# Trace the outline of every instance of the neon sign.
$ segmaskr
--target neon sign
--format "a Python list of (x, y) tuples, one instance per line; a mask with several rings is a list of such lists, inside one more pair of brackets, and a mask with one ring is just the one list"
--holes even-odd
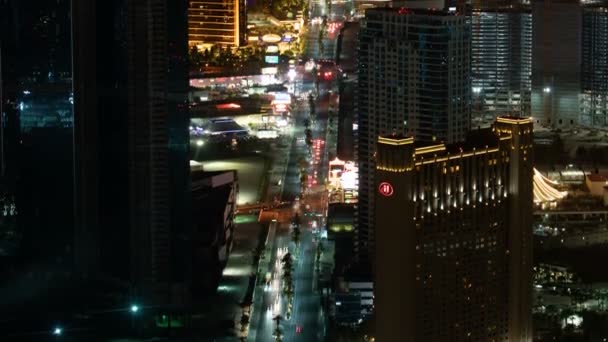
[(389, 197), (393, 195), (394, 191), (393, 187), (390, 183), (386, 182), (381, 182), (378, 189), (380, 194), (386, 197)]

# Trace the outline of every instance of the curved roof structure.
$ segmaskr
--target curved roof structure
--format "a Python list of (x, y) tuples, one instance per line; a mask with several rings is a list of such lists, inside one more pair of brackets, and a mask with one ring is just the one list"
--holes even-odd
[(567, 196), (568, 192), (566, 191), (559, 191), (554, 187), (557, 183), (549, 179), (536, 169), (534, 169), (533, 181), (533, 185), (534, 203), (540, 204), (541, 203), (545, 203), (554, 202), (563, 198)]

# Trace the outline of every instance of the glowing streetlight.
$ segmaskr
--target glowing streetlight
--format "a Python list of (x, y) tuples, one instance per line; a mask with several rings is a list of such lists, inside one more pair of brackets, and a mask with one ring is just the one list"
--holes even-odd
[(204, 141), (200, 139), (196, 141), (196, 146), (200, 147), (204, 145)]
[(55, 327), (52, 332), (53, 335), (58, 336), (62, 335), (63, 330), (62, 329), (61, 327)]
[(549, 94), (547, 93), (551, 93), (551, 87), (544, 87), (543, 92)]
[(137, 305), (131, 305), (130, 309), (131, 313), (135, 314), (136, 313), (139, 311), (139, 306)]

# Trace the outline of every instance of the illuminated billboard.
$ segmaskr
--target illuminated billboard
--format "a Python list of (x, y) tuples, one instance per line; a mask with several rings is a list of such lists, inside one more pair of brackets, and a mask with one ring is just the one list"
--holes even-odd
[(275, 34), (267, 34), (262, 37), (262, 41), (266, 43), (277, 43), (281, 41), (282, 39), (283, 38), (279, 35)]
[(257, 137), (260, 139), (274, 139), (278, 137), (278, 132), (273, 130), (259, 130), (257, 133)]
[(279, 70), (275, 67), (265, 67), (267, 68), (262, 68), (262, 74), (267, 75), (272, 75), (277, 73), (278, 71)]
[(278, 92), (274, 94), (274, 98), (272, 102), (274, 104), (291, 104), (291, 96), (289, 93), (283, 92)]
[(279, 62), (279, 56), (275, 55), (269, 55), (265, 56), (265, 62), (268, 64), (278, 64)]
[(266, 53), (271, 54), (280, 52), (279, 51), (279, 47), (276, 45), (271, 45), (266, 48)]

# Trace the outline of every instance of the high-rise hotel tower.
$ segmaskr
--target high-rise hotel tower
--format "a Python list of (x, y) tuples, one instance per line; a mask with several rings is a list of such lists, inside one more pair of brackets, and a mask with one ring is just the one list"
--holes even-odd
[(188, 17), (188, 38), (190, 46), (204, 47), (205, 44), (238, 47), (246, 44), (247, 13), (245, 0), (189, 0)]
[(359, 199), (357, 219), (356, 252), (360, 259), (369, 261), (373, 250), (374, 191), (375, 149), (378, 136), (395, 133), (412, 135), (419, 141), (433, 141), (450, 143), (463, 140), (470, 126), (470, 100), (471, 94), (470, 71), (470, 32), (465, 16), (447, 7), (443, 9), (411, 8), (417, 3), (413, 1), (407, 7), (368, 9), (359, 37), (357, 111), (358, 133), (358, 151), (360, 179)]
[(507, 341), (527, 342), (532, 340), (531, 321), (532, 221), (533, 124), (530, 118), (498, 117), (492, 128), (471, 131), (465, 141), (456, 143), (420, 143), (414, 138), (396, 134), (378, 137), (375, 185), (375, 280), (376, 340), (381, 341)]

